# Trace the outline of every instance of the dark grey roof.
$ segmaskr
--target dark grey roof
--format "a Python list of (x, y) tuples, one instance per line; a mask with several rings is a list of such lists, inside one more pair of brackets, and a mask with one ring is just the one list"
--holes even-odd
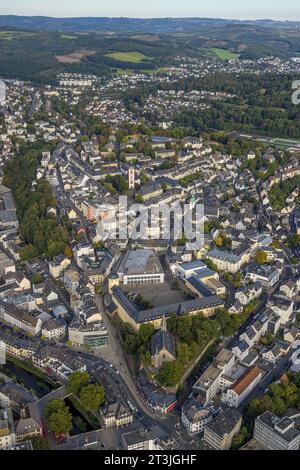
[(268, 411), (267, 411), (257, 418), (257, 420), (263, 423), (279, 436), (283, 439), (288, 442), (292, 442), (295, 438), (299, 437), (299, 431), (294, 428), (293, 422), (290, 418), (286, 417), (280, 418)]
[(234, 409), (230, 408), (225, 411), (221, 414), (215, 419), (207, 425), (207, 429), (217, 435), (221, 438), (225, 437), (225, 435), (230, 433), (235, 427), (239, 421), (241, 419), (242, 415)]
[(210, 297), (213, 295), (212, 293), (205, 284), (198, 279), (197, 276), (190, 276), (192, 277), (188, 278), (188, 283), (192, 285), (198, 292), (201, 296), (206, 297)]
[(8, 397), (10, 401), (20, 408), (21, 408), (29, 403), (34, 401), (34, 397), (28, 392), (26, 391), (16, 384), (12, 383), (8, 382), (10, 383), (6, 383), (0, 387), (0, 393), (1, 393), (7, 397)]
[(136, 323), (143, 323), (149, 321), (149, 322), (164, 316), (169, 316), (173, 314), (182, 315), (198, 310), (203, 310), (207, 308), (219, 307), (224, 305), (224, 301), (217, 296), (212, 295), (211, 297), (201, 298), (168, 305), (142, 311), (139, 311), (136, 307), (127, 297), (123, 292), (120, 287), (114, 286), (112, 290), (113, 295), (118, 300), (129, 315), (133, 318)]
[(151, 341), (151, 355), (153, 356), (159, 354), (163, 349), (167, 350), (175, 359), (175, 342), (173, 337), (169, 332), (165, 331), (159, 330), (152, 336)]
[(242, 341), (238, 343), (236, 347), (238, 347), (241, 352), (244, 352), (248, 350), (249, 346), (246, 342), (247, 341)]

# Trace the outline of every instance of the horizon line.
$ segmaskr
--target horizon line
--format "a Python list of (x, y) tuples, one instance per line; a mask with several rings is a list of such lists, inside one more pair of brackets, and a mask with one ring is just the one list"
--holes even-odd
[(248, 21), (259, 21), (288, 22), (300, 22), (300, 18), (298, 19), (274, 18), (268, 17), (264, 18), (260, 17), (252, 18), (231, 17), (207, 16), (156, 16), (158, 17), (150, 16), (143, 16), (139, 17), (131, 16), (90, 16), (57, 16), (49, 15), (29, 14), (5, 13), (6, 14), (1, 13), (0, 18), (10, 16), (22, 18), (40, 18), (63, 19), (125, 19), (142, 20), (179, 19), (185, 20), (186, 19), (214, 20), (241, 21), (239, 22)]

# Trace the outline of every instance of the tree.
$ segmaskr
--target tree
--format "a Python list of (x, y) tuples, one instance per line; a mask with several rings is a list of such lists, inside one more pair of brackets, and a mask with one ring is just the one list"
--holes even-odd
[(142, 185), (150, 181), (150, 179), (145, 171), (146, 170), (141, 170), (140, 175), (140, 180)]
[(51, 400), (46, 406), (45, 410), (45, 414), (49, 430), (50, 430), (56, 434), (67, 434), (71, 431), (73, 427), (72, 420), (72, 416), (68, 408), (62, 400)]
[(32, 278), (32, 282), (33, 284), (37, 284), (41, 283), (43, 279), (41, 274), (37, 272), (35, 273), (34, 274)]
[(203, 260), (205, 264), (206, 264), (208, 268), (212, 270), (212, 271), (219, 272), (218, 267), (209, 259), (205, 259)]
[(40, 436), (33, 436), (35, 437), (31, 437), (30, 440), (32, 444), (33, 448), (33, 450), (38, 451), (50, 450), (50, 447), (49, 442), (47, 439)]
[(266, 346), (268, 346), (272, 343), (273, 339), (273, 336), (269, 331), (265, 336), (261, 338), (261, 343)]
[(221, 331), (221, 335), (225, 337), (228, 337), (233, 335), (238, 327), (239, 327), (239, 324), (236, 324), (236, 316), (234, 315), (231, 316), (227, 310), (224, 309), (220, 309), (216, 314), (216, 319), (218, 322), (220, 326)]
[(80, 392), (80, 399), (82, 402), (84, 406), (93, 411), (94, 411), (98, 410), (100, 406), (104, 403), (105, 399), (105, 391), (104, 387), (96, 384), (91, 384), (82, 388)]
[(120, 175), (112, 176), (113, 175), (108, 175), (105, 179), (105, 183), (103, 184), (111, 184), (115, 191), (116, 191), (121, 194), (125, 194), (128, 190), (128, 183), (124, 176)]
[(288, 237), (288, 242), (287, 242), (289, 247), (292, 248), (298, 248), (296, 247), (300, 246), (300, 235), (296, 234), (293, 234)]
[(246, 426), (243, 426), (241, 429), (240, 433), (234, 436), (232, 443), (232, 450), (234, 450), (238, 449), (243, 446), (246, 442), (249, 436), (248, 430)]
[(143, 366), (146, 366), (150, 365), (151, 361), (151, 355), (150, 351), (146, 350), (141, 350), (139, 354), (139, 358), (141, 363)]
[(234, 275), (233, 282), (233, 287), (237, 288), (236, 289), (240, 287), (242, 279), (241, 273), (239, 272), (238, 272)]
[(69, 393), (73, 393), (74, 395), (78, 395), (83, 387), (89, 384), (90, 380), (90, 376), (88, 372), (86, 372), (76, 371), (70, 375), (69, 380), (67, 386)]
[(223, 238), (220, 236), (216, 238), (215, 243), (218, 247), (222, 247), (223, 243)]
[(260, 250), (256, 253), (256, 258), (255, 258), (257, 263), (261, 265), (266, 263), (267, 261), (267, 255), (264, 251)]
[(261, 399), (257, 398), (250, 401), (247, 406), (245, 411), (246, 421), (247, 421), (251, 422), (255, 420), (257, 416), (264, 413), (265, 411), (269, 411), (273, 413), (274, 413), (274, 404), (272, 398), (268, 395), (264, 395)]
[(29, 244), (24, 247), (25, 248), (20, 249), (20, 252), (19, 252), (21, 260), (24, 261), (32, 259), (38, 256), (38, 250), (31, 244)]
[(68, 245), (67, 244), (64, 250), (64, 255), (68, 258), (72, 258), (73, 254), (71, 247)]
[(136, 194), (135, 197), (135, 202), (138, 204), (143, 204), (144, 200), (143, 196), (139, 194)]
[(102, 286), (103, 288), (102, 284), (99, 283), (94, 286), (95, 292), (96, 294), (100, 294), (102, 290)]
[(162, 366), (159, 373), (158, 378), (158, 379), (162, 386), (167, 387), (172, 387), (176, 385), (177, 385), (181, 378), (183, 373), (183, 367), (181, 363), (177, 361), (174, 361), (170, 362), (165, 362)]
[(177, 346), (177, 351), (176, 349), (178, 361), (184, 365), (184, 366), (188, 365), (192, 358), (192, 353), (190, 348), (188, 344), (180, 342)]
[(151, 338), (155, 331), (155, 328), (153, 324), (152, 323), (142, 324), (139, 330), (139, 334), (141, 343), (146, 344)]

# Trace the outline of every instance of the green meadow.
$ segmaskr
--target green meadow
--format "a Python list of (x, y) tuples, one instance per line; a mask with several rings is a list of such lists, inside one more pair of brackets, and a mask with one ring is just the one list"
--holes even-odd
[(0, 31), (0, 39), (11, 41), (11, 40), (29, 37), (34, 35), (37, 34), (32, 32), (18, 31)]
[(228, 50), (219, 48), (212, 48), (208, 50), (210, 51), (216, 55), (220, 60), (231, 60), (239, 57), (240, 55), (236, 53), (234, 53)]
[(147, 60), (151, 59), (151, 58), (142, 53), (138, 52), (113, 52), (111, 53), (106, 55), (106, 56), (118, 61), (122, 62), (139, 63), (145, 62)]

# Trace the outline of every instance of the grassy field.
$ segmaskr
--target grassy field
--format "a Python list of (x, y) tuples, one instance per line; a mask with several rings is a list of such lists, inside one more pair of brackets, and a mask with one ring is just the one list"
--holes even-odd
[(35, 35), (36, 34), (31, 32), (17, 31), (0, 31), (0, 39), (11, 41), (11, 40), (18, 39)]
[(61, 34), (60, 38), (63, 39), (69, 40), (78, 39), (77, 36), (74, 36), (65, 34)]
[(145, 60), (151, 59), (151, 58), (142, 53), (138, 52), (114, 52), (106, 55), (111, 58), (112, 58), (121, 62), (140, 63), (145, 62)]
[(239, 54), (234, 53), (225, 49), (215, 48), (208, 49), (213, 53), (221, 60), (229, 60), (234, 59), (239, 57)]

